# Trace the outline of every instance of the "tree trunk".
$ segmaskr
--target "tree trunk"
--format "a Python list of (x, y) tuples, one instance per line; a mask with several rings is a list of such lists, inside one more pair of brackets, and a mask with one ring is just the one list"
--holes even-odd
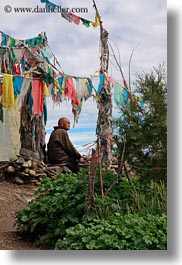
[(21, 155), (21, 148), (24, 153), (27, 149), (27, 153), (34, 158), (36, 158), (42, 160), (44, 159), (45, 141), (45, 131), (44, 116), (43, 114), (37, 115), (33, 115), (31, 112), (29, 107), (31, 102), (30, 103), (30, 98), (28, 94), (27, 95), (23, 103), (22, 104), (20, 112), (21, 112), (20, 127), (20, 136), (21, 146), (20, 153)]

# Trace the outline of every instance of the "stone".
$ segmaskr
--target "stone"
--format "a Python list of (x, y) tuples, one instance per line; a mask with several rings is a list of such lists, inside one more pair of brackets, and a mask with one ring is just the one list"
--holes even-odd
[(11, 166), (8, 166), (7, 171), (8, 173), (12, 173), (16, 171), (16, 170), (13, 166), (9, 165)]
[(28, 161), (25, 161), (22, 166), (26, 168), (30, 167), (29, 166)]
[(29, 175), (35, 177), (36, 175), (36, 174), (35, 170), (30, 169), (29, 171)]
[(16, 163), (21, 164), (23, 164), (25, 161), (23, 157), (19, 157), (16, 161)]
[(35, 159), (39, 159), (39, 154), (25, 148), (21, 148), (19, 152), (20, 155), (28, 157), (31, 157)]
[(17, 176), (16, 178), (15, 176), (15, 181), (16, 183), (21, 185), (24, 184), (24, 181)]

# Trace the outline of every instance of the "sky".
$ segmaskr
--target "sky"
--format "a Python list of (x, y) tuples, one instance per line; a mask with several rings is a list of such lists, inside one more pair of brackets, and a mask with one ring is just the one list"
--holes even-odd
[[(182, 109), (181, 98), (181, 78), (182, 60), (181, 53), (182, 35), (182, 1), (176, 0), (167, 0), (169, 13), (168, 19), (169, 25), (169, 58), (173, 60), (169, 64), (169, 77), (170, 85), (173, 85), (170, 94), (170, 120), (169, 133), (170, 143), (168, 140), (169, 148), (169, 176), (175, 176), (175, 182), (173, 178), (169, 178), (168, 203), (169, 201), (168, 228), (169, 238), (168, 251), (164, 253), (155, 252), (150, 252), (150, 259), (148, 252), (114, 252), (100, 253), (77, 255), (73, 252), (68, 255), (63, 253), (47, 252), (43, 255), (41, 251), (36, 252), (11, 252), (1, 250), (1, 259), (3, 264), (10, 265), (20, 264), (20, 258), (22, 263), (31, 264), (60, 264), (60, 259), (62, 264), (92, 264), (99, 261), (100, 264), (126, 264), (130, 265), (143, 264), (153, 265), (157, 263), (164, 264), (175, 265), (182, 264), (182, 236), (181, 225), (182, 221), (181, 206), (180, 202), (182, 201), (181, 194), (181, 162), (182, 152), (181, 137), (182, 133), (181, 118)], [(103, 19), (106, 26), (110, 33), (110, 37), (116, 41), (120, 51), (122, 60), (122, 66), (127, 76), (128, 72), (128, 57), (137, 43), (141, 42), (134, 54), (132, 62), (132, 74), (134, 80), (135, 72), (149, 71), (153, 66), (157, 66), (159, 62), (167, 60), (166, 55), (167, 47), (166, 26), (166, 12), (165, 7), (166, 1), (152, 1), (148, 0), (144, 1), (116, 0), (117, 1), (98, 0), (97, 2)], [(15, 1), (9, 0), (1, 0), (0, 9), (0, 29), (12, 35), (23, 38), (31, 37), (37, 35), (41, 30), (46, 30), (51, 47), (59, 58), (62, 66), (66, 71), (77, 74), (84, 73), (89, 75), (99, 67), (98, 60), (98, 43), (96, 46), (96, 41), (99, 32), (90, 31), (79, 26), (74, 26), (60, 18), (42, 16), (40, 20), (37, 15), (18, 14), (5, 14), (4, 7), (7, 3), (13, 6)], [(88, 116), (87, 124), (91, 121), (92, 115), (89, 115), (93, 109), (91, 104), (87, 104), (88, 110), (81, 113), (80, 119), (77, 130), (82, 123), (82, 115)], [(30, 6), (40, 1), (16, 0), (16, 5), (22, 6), (26, 4)], [(74, 41), (65, 43), (64, 37), (68, 35), (74, 39)], [(84, 64), (83, 54), (85, 57), (85, 61), (90, 53), (89, 62)], [(119, 73), (113, 70), (113, 76), (120, 78)], [(122, 35), (122, 38), (115, 38), (117, 33)], [(54, 124), (54, 112), (50, 123)], [(90, 37), (96, 36), (94, 40), (90, 41)], [(72, 57), (68, 56), (73, 49)], [(145, 18), (149, 22), (142, 23)], [(75, 67), (77, 61), (80, 67)], [(88, 53), (87, 48), (92, 46)], [(76, 62), (71, 59), (76, 57)], [(160, 4), (165, 5), (160, 8)], [(75, 45), (77, 41), (80, 45)], [(64, 2), (60, 0), (55, 2)], [(174, 111), (171, 115), (171, 109)], [(82, 2), (90, 2), (86, 0)]]
[[(166, 67), (167, 59), (167, 2), (164, 0), (155, 0), (151, 1), (145, 0), (117, 0), (113, 1), (109, 0), (95, 0), (100, 13), (104, 28), (109, 32), (109, 42), (112, 46), (118, 59), (120, 55), (121, 66), (126, 80), (128, 81), (129, 75), (129, 60), (133, 49), (135, 48), (131, 63), (131, 83), (135, 82), (136, 73), (150, 72), (153, 67), (157, 67), (164, 62)], [(63, 71), (67, 74), (82, 77), (89, 77), (99, 70), (100, 63), (99, 42), (100, 35), (99, 28), (88, 28), (83, 25), (76, 25), (67, 21), (58, 13), (15, 13), (14, 8), (21, 7), (42, 8), (46, 6), (39, 0), (7, 0), (1, 0), (0, 13), (0, 30), (15, 38), (22, 39), (31, 38), (36, 36), (41, 32), (45, 31), (48, 38), (49, 46), (59, 62)], [(96, 140), (95, 130), (96, 126), (98, 111), (96, 103), (91, 98), (82, 104), (83, 105), (79, 120), (75, 127), (70, 130), (69, 135), (74, 145), (79, 146)], [(46, 127), (46, 139), (47, 141), (53, 126), (57, 125), (57, 121), (60, 117), (64, 116), (68, 117), (73, 125), (73, 116), (70, 102), (66, 101), (58, 105), (53, 105), (51, 98), (47, 98), (48, 112), (48, 121)], [(53, 3), (64, 8), (87, 8), (89, 13), (74, 13), (77, 15), (89, 20), (94, 21), (95, 17), (95, 12), (92, 0), (52, 0)], [(111, 51), (110, 50), (109, 75), (114, 77), (115, 80), (122, 83), (121, 75), (117, 68)], [(115, 105), (113, 102), (113, 117), (119, 115)], [(6, 11), (7, 5), (12, 7), (12, 11), (8, 13)], [(97, 79), (93, 83), (97, 86)], [(131, 88), (134, 89), (134, 84)]]

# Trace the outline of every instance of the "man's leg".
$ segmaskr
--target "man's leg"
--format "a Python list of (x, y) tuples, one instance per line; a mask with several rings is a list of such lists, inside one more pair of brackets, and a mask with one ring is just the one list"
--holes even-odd
[(73, 158), (68, 158), (67, 162), (66, 162), (69, 169), (74, 173), (78, 173), (79, 171), (79, 165), (77, 161)]

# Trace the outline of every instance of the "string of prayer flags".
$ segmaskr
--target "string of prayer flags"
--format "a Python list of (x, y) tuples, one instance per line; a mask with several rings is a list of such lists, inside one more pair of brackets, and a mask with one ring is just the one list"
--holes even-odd
[(39, 35), (33, 38), (32, 38), (21, 40), (13, 38), (1, 31), (0, 30), (1, 36), (1, 46), (15, 47), (19, 47), (27, 45), (30, 47), (45, 47), (47, 41), (47, 37), (45, 33), (45, 32), (40, 33)]
[(31, 93), (31, 108), (33, 114), (38, 114), (43, 111), (44, 103), (45, 96), (49, 96), (51, 93), (54, 104), (61, 102), (63, 98), (65, 99), (67, 98), (71, 100), (72, 106), (80, 112), (82, 104), (83, 99), (86, 100), (91, 96), (93, 86), (92, 82), (90, 78), (76, 77), (65, 74), (54, 78), (54, 82), (52, 84), (46, 83), (44, 79), (37, 77), (27, 77), (8, 74), (2, 72), (1, 77), (1, 83), (0, 91), (1, 103), (3, 108), (13, 108), (18, 94), (22, 100), (27, 93)]
[(45, 3), (46, 9), (51, 10), (59, 10), (61, 14), (61, 16), (67, 20), (67, 21), (72, 22), (77, 25), (81, 24), (80, 23), (81, 20), (82, 22), (82, 23), (85, 27), (89, 28), (91, 24), (94, 28), (95, 28), (99, 26), (100, 24), (100, 20), (98, 15), (96, 13), (95, 20), (96, 21), (90, 21), (84, 18), (80, 17), (76, 15), (71, 12), (67, 11), (67, 9), (66, 8), (62, 8), (60, 5), (57, 5), (48, 0), (40, 0), (41, 3)]

